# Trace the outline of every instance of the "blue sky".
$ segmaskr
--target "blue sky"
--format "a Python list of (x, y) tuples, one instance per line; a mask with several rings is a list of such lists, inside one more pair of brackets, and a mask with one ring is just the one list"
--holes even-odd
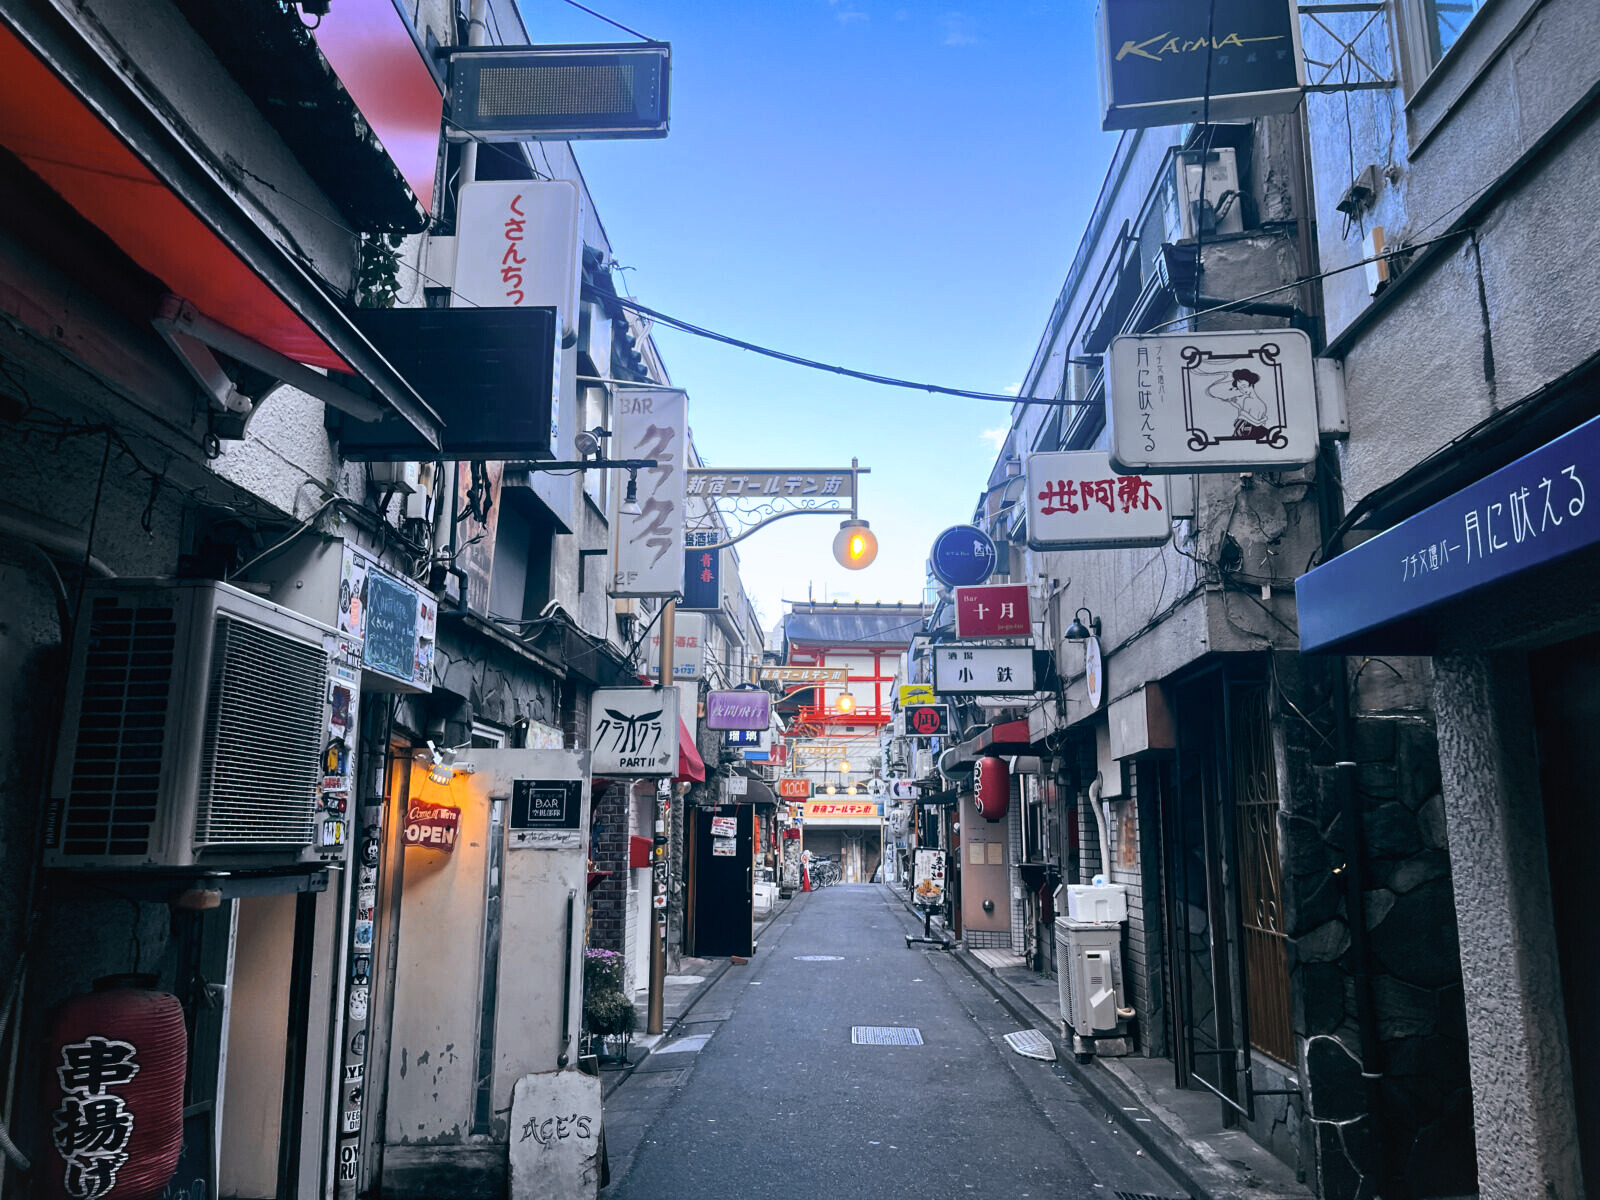
[[(997, 392), (1019, 384), (1065, 275), (1116, 141), (1098, 128), (1092, 0), (951, 5), (849, 0), (731, 3), (715, 0), (593, 0), (589, 6), (673, 47), (671, 133), (664, 141), (580, 142), (575, 149), (632, 294), (645, 305), (706, 327), (812, 358), (897, 377)], [(916, 600), (929, 548), (940, 529), (968, 519), (996, 450), (991, 433), (1008, 425), (1008, 406), (856, 383), (658, 328), (656, 338), (674, 381), (689, 392), (695, 441), (709, 464), (732, 467), (865, 465), (861, 511), (881, 540), (875, 565), (847, 572), (831, 559), (832, 518), (801, 516), (757, 533), (739, 546), (743, 578), (769, 628), (787, 599)], [(558, 0), (520, 0), (527, 27), (539, 42), (627, 40), (627, 36)]]

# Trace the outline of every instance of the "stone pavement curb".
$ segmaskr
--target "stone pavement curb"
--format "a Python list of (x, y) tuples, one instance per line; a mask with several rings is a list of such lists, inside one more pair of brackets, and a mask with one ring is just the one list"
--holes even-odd
[[(1043, 1024), (1045, 1033), (1056, 1050), (1058, 1064), (1105, 1108), (1114, 1121), (1196, 1200), (1236, 1200), (1246, 1193), (1209, 1178), (1206, 1164), (1182, 1136), (1161, 1121), (1158, 1114), (1101, 1063), (1078, 1064), (1069, 1041), (1063, 1040), (1059, 1019), (1033, 1006), (962, 944), (937, 927), (935, 931), (944, 937), (951, 955), (1016, 1019), (1031, 1029)], [(899, 890), (883, 884), (920, 922), (921, 914)], [(1149, 1123), (1135, 1121), (1126, 1110), (1131, 1105), (1149, 1114)]]

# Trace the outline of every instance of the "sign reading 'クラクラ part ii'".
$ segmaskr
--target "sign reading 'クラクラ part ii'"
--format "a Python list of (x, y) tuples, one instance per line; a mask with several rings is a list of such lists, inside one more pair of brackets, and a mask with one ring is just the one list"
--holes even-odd
[(1026, 458), (1028, 546), (1035, 550), (1077, 550), (1164, 545), (1172, 531), (1165, 479), (1116, 473), (1105, 450), (1035, 453)]
[(679, 693), (676, 687), (660, 688), (649, 687), (598, 689), (591, 697), (590, 736), (592, 774), (599, 776), (671, 776), (677, 774), (679, 743)]
[(1104, 130), (1142, 128), (1209, 120), (1229, 120), (1295, 110), (1304, 81), (1296, 0), (1100, 0), (1098, 20)]
[(1305, 332), (1289, 329), (1125, 336), (1114, 339), (1107, 367), (1107, 405), (1111, 458), (1116, 470), (1126, 473), (1193, 473), (1290, 468), (1313, 462), (1317, 454), (1319, 433), (1311, 344)]

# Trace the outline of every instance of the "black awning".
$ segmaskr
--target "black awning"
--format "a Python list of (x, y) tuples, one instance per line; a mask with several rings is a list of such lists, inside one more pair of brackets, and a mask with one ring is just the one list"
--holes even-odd
[(464, 460), (533, 460), (553, 458), (552, 415), (559, 379), (559, 345), (555, 307), (355, 309), (349, 314), (354, 324), (441, 418), (440, 453), (431, 452), (411, 428), (396, 419), (370, 423), (344, 417), (337, 425), (341, 454), (356, 461), (404, 461), (442, 457)]

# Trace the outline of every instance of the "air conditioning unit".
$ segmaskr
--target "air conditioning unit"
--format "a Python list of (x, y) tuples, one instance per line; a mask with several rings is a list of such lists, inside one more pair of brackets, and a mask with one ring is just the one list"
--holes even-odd
[(1176, 186), (1179, 208), (1179, 240), (1192, 240), (1198, 236), (1210, 237), (1243, 232), (1243, 198), (1240, 192), (1236, 153), (1232, 147), (1217, 147), (1208, 152), (1200, 149), (1177, 152), (1175, 156)]
[[(1101, 1052), (1126, 1053), (1127, 1013), (1124, 1003), (1120, 956), (1121, 924), (1082, 922), (1058, 917), (1055, 923), (1057, 950), (1059, 1001), (1066, 1032), (1073, 1036), (1075, 1050), (1082, 1054)], [(1120, 1039), (1121, 1045), (1107, 1045), (1103, 1051), (1097, 1044), (1097, 1039)]]
[(330, 739), (330, 665), (336, 642), (335, 630), (233, 587), (213, 581), (109, 580), (89, 584), (72, 650), (66, 705), (47, 815), (46, 865), (71, 868), (266, 868), (344, 858), (343, 821), (321, 812), (324, 777), (347, 773), (349, 749)]

